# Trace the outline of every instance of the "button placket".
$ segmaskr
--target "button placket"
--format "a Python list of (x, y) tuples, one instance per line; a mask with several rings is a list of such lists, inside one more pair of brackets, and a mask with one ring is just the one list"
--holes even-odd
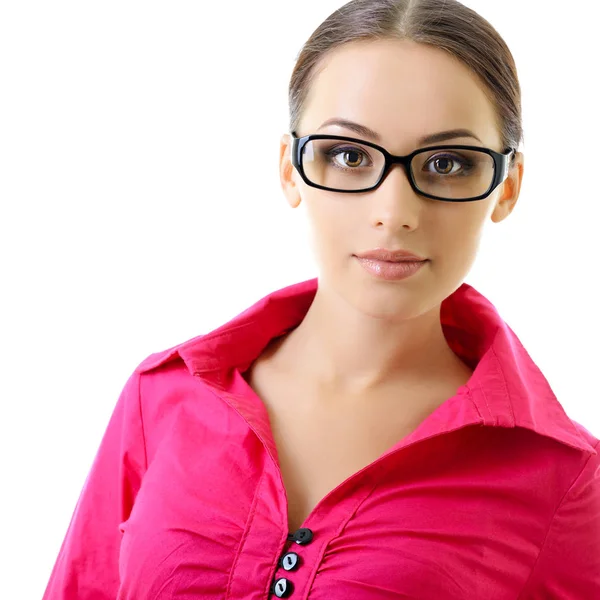
[[(285, 598), (290, 596), (294, 589), (293, 583), (284, 577), (274, 580), (271, 587), (271, 591), (276, 597)], [(292, 551), (288, 551), (280, 557), (278, 565), (287, 571), (294, 571), (299, 568), (301, 559), (297, 553)], [(314, 535), (311, 529), (307, 528), (301, 528), (287, 536), (287, 541), (292, 541), (299, 545), (305, 545), (310, 543), (313, 539)]]
[(290, 596), (293, 591), (293, 585), (291, 581), (285, 578), (280, 578), (275, 581), (272, 586), (271, 591), (279, 598), (285, 598)]
[(300, 528), (295, 532), (287, 537), (288, 541), (293, 541), (300, 545), (304, 545), (310, 543), (314, 537), (311, 529), (307, 528)]
[(279, 563), (282, 568), (287, 571), (294, 571), (298, 569), (300, 565), (300, 557), (297, 553), (293, 552), (288, 552), (281, 557)]

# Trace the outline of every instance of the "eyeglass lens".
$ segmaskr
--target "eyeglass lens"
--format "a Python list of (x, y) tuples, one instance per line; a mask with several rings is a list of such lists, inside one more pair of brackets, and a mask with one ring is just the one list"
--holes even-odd
[[(495, 163), (492, 156), (484, 152), (449, 148), (419, 152), (412, 160), (411, 169), (415, 184), (420, 191), (443, 198), (454, 199), (464, 199), (483, 195), (491, 186), (494, 176)], [(356, 191), (373, 187), (379, 179), (385, 166), (385, 157), (381, 152), (371, 147), (341, 140), (320, 139), (308, 141), (303, 149), (302, 164), (306, 177), (313, 183), (333, 190), (346, 191)]]

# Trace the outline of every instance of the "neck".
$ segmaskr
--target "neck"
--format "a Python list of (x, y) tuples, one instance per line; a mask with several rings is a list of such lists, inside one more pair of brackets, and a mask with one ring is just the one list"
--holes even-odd
[(433, 384), (442, 380), (461, 369), (466, 373), (467, 367), (451, 349), (444, 335), (440, 320), (440, 305), (417, 316), (391, 317), (365, 314), (321, 287), (301, 324), (283, 339), (281, 345), (285, 347), (283, 355), (288, 357), (284, 366), (287, 370), (309, 380), (318, 388), (356, 395), (373, 392), (394, 383), (417, 386), (425, 381)]

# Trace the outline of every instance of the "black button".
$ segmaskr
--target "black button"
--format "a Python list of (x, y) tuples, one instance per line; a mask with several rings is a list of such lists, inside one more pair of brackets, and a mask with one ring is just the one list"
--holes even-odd
[(290, 535), (288, 535), (288, 540), (293, 541), (300, 545), (308, 544), (312, 541), (313, 537), (313, 533), (311, 529), (307, 528), (301, 528), (297, 530), (297, 531)]
[(291, 571), (296, 570), (299, 566), (299, 555), (293, 552), (289, 552), (282, 556), (280, 560), (280, 565), (287, 571)]
[(290, 596), (293, 590), (293, 586), (292, 582), (284, 578), (280, 578), (273, 583), (272, 587), (272, 591), (276, 596), (280, 598), (284, 598)]

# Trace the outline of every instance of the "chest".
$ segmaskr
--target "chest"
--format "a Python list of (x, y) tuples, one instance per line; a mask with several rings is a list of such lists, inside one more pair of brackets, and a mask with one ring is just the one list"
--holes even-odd
[(264, 404), (268, 413), (288, 503), (288, 526), (290, 532), (298, 530), (322, 498), (351, 476), (372, 463), (398, 442), (414, 431), (419, 425), (444, 399), (443, 392), (439, 392), (435, 402), (430, 398), (419, 403), (406, 400), (405, 404), (413, 406), (412, 410), (402, 409), (398, 396), (388, 399), (380, 397), (353, 399), (325, 397), (317, 399), (307, 387), (290, 385), (290, 382), (257, 365), (243, 376)]
[[(152, 419), (146, 410), (148, 465), (131, 511), (119, 528), (121, 533), (119, 559), (122, 598), (182, 599), (204, 597), (229, 599), (266, 598), (268, 585), (282, 577), (294, 581), (294, 597), (315, 600), (356, 597), (361, 589), (373, 600), (396, 598), (517, 598), (537, 559), (558, 501), (552, 492), (564, 469), (556, 443), (536, 442), (525, 428), (467, 427), (443, 433), (443, 421), (461, 411), (457, 402), (443, 406), (429, 429), (431, 437), (380, 462), (386, 467), (375, 476), (355, 477), (356, 485), (338, 487), (341, 480), (390, 447), (403, 432), (391, 426), (391, 420), (372, 413), (367, 427), (348, 410), (345, 420), (328, 411), (316, 417), (300, 409), (304, 393), (296, 386), (294, 396), (276, 393), (278, 401), (269, 407), (280, 452), (281, 471), (256, 432), (265, 433), (265, 419), (238, 380), (232, 394), (223, 397), (189, 379), (160, 405), (160, 418)], [(287, 532), (297, 530), (303, 524), (315, 534), (310, 544), (300, 545), (284, 543)], [(276, 562), (289, 551), (298, 554), (300, 564), (293, 572)], [(282, 473), (288, 491), (284, 498), (280, 477)]]
[(279, 463), (288, 502), (288, 524), (290, 533), (300, 528), (320, 500), (344, 481), (373, 462), (399, 441), (413, 431), (416, 426), (398, 423), (395, 427), (383, 422), (378, 426), (373, 423), (360, 423), (324, 418), (317, 416), (287, 419), (284, 411), (271, 410), (271, 418), (274, 438), (278, 451)]

